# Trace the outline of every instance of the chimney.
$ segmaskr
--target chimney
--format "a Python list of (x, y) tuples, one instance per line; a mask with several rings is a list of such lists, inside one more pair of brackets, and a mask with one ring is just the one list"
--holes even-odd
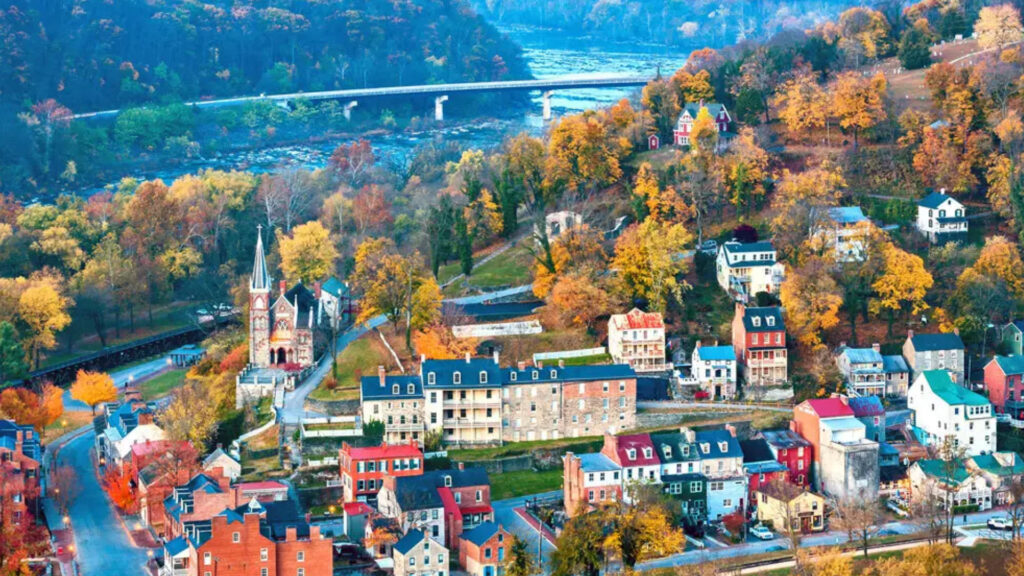
[(959, 336), (959, 329), (956, 327), (953, 328), (953, 333), (958, 336)]
[(841, 349), (847, 347), (847, 342), (845, 341), (840, 341), (838, 348)]
[(321, 295), (321, 282), (318, 280), (314, 282), (314, 295), (316, 299), (320, 299)]
[(139, 426), (144, 425), (153, 424), (153, 414), (149, 411), (141, 411), (138, 415), (137, 420)]
[(524, 371), (526, 370), (527, 362), (521, 360), (517, 362), (517, 369), (520, 371)]
[(543, 369), (543, 361), (541, 360), (537, 360), (536, 363), (536, 367), (539, 369)]
[(24, 434), (23, 430), (20, 429), (16, 430), (15, 439), (14, 454), (21, 454), (23, 446)]
[[(321, 540), (320, 528), (318, 525), (309, 525), (309, 536), (310, 540)], [(307, 521), (308, 524), (308, 518)]]
[(379, 383), (381, 387), (385, 387), (386, 383), (386, 373), (384, 365), (378, 365), (378, 373)]
[(907, 331), (907, 335), (908, 339), (912, 339), (914, 336), (914, 332), (912, 329), (908, 329)]
[(741, 318), (743, 317), (745, 311), (745, 307), (743, 303), (739, 302), (736, 302), (734, 310), (735, 310), (735, 315)]
[(297, 528), (294, 526), (287, 526), (286, 529), (286, 535), (285, 542), (293, 542), (297, 540)]
[(872, 344), (872, 348), (875, 352), (879, 352), (880, 354), (880, 344), (876, 342)]
[(792, 432), (797, 433), (798, 433), (797, 426), (797, 422), (793, 420), (792, 419), (789, 423), (789, 428)]
[(426, 360), (426, 356), (425, 354), (421, 354), (420, 357), (420, 362), (421, 364), (425, 362)]
[(687, 442), (695, 442), (696, 438), (694, 429), (684, 426), (679, 429), (681, 434)]
[(724, 429), (728, 431), (729, 432), (731, 437), (736, 438), (737, 435), (735, 426), (732, 424), (728, 423), (724, 425)]
[(493, 358), (495, 365), (499, 365), (500, 367), (500, 353), (496, 348), (493, 352)]
[(946, 189), (944, 187), (939, 189), (941, 194), (945, 194), (946, 193)]
[(280, 292), (282, 295), (287, 291), (287, 287), (286, 282), (285, 280), (280, 280), (279, 283), (279, 288)]
[(465, 354), (465, 360), (467, 364), (471, 362), (471, 353), (467, 351)]
[(465, 469), (465, 463), (463, 462), (458, 462), (457, 465), (457, 469), (460, 471), (464, 471)]
[(558, 362), (558, 367), (560, 368), (564, 368), (565, 366), (564, 359), (559, 359)]
[(850, 399), (847, 396), (843, 395), (838, 395), (839, 400), (843, 403), (841, 404), (848, 406), (849, 404), (848, 400)]

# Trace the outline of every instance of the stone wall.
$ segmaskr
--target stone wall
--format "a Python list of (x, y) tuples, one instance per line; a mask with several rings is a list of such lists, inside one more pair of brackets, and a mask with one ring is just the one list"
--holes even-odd
[(330, 401), (307, 399), (304, 408), (309, 411), (319, 412), (331, 416), (354, 415), (358, 415), (360, 406), (359, 400), (344, 400)]

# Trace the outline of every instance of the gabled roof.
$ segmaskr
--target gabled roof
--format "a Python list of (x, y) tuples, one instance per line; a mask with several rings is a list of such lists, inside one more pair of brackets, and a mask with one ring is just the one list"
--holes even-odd
[(859, 206), (853, 206), (851, 207), (833, 207), (828, 209), (829, 217), (838, 224), (854, 224), (868, 220)]
[(478, 546), (482, 546), (501, 529), (498, 525), (492, 522), (485, 522), (462, 534), (461, 538), (470, 542)]
[(947, 200), (952, 198), (949, 196), (940, 192), (933, 192), (926, 196), (919, 201), (917, 205), (927, 208), (936, 209)]
[[(918, 466), (926, 475), (942, 482), (948, 482), (951, 480), (957, 484), (962, 483), (971, 477), (963, 465), (959, 463), (948, 464), (942, 460), (934, 459), (918, 460), (914, 465)], [(951, 470), (947, 469), (947, 465), (952, 466)]]
[(340, 297), (348, 293), (348, 287), (336, 278), (332, 276), (322, 284), (321, 291), (329, 294), (335, 297)]
[(363, 447), (351, 447), (348, 452), (349, 457), (354, 461), (363, 460), (378, 460), (396, 458), (411, 458), (418, 457), (422, 458), (422, 453), (417, 446), (410, 444), (384, 444), (379, 446)]
[(950, 377), (949, 372), (945, 370), (929, 370), (921, 373), (918, 377), (918, 381), (923, 381), (925, 386), (929, 387), (933, 393), (948, 405), (984, 406), (991, 404), (986, 398), (976, 393), (954, 383)]
[[(421, 379), (418, 375), (386, 375), (385, 383), (382, 387), (378, 376), (363, 376), (360, 381), (362, 400), (414, 399), (424, 398)], [(410, 383), (413, 387), (412, 392), (408, 391)], [(398, 389), (395, 393), (394, 385), (398, 385)]]
[(404, 555), (409, 553), (415, 547), (424, 541), (425, 537), (424, 533), (417, 529), (412, 529), (392, 546), (394, 550)]
[(821, 419), (847, 417), (853, 417), (854, 413), (847, 403), (839, 398), (808, 399), (800, 405), (808, 407)]
[(621, 467), (605, 455), (601, 453), (587, 453), (578, 455), (580, 462), (581, 470), (585, 472), (608, 472), (621, 470)]
[(885, 414), (885, 410), (879, 398), (873, 395), (861, 397), (853, 397), (848, 399), (849, 405), (857, 418), (877, 416), (881, 416)]
[(883, 371), (887, 373), (909, 373), (909, 368), (905, 360), (902, 355), (885, 355), (882, 357), (883, 361)]
[[(648, 434), (633, 434), (631, 435), (616, 436), (616, 450), (619, 461), (623, 467), (647, 466), (661, 464), (650, 437)], [(650, 450), (651, 457), (644, 457), (644, 448)], [(630, 457), (630, 450), (634, 450), (633, 457)]]
[(991, 360), (998, 365), (1005, 375), (1024, 374), (1024, 356), (1005, 356), (997, 355)]
[(699, 459), (698, 448), (695, 442), (688, 442), (683, 434), (676, 432), (650, 433), (651, 440), (654, 445), (659, 458), (663, 464), (682, 462), (691, 462)]
[[(733, 458), (742, 458), (743, 454), (738, 441), (728, 430), (722, 429), (715, 430), (697, 431), (695, 435), (698, 448), (699, 455), (701, 459)], [(726, 446), (724, 451), (721, 446), (723, 442)], [(705, 452), (705, 445), (709, 449)]]
[(757, 491), (769, 497), (782, 502), (790, 502), (808, 492), (821, 500), (821, 496), (813, 493), (803, 487), (784, 481), (777, 481), (768, 483), (760, 487)]
[(375, 511), (369, 505), (364, 502), (360, 502), (348, 502), (343, 505), (343, 510), (347, 516), (356, 516), (369, 514)]
[(767, 240), (744, 243), (737, 241), (728, 241), (723, 244), (723, 249), (728, 253), (738, 254), (747, 253), (774, 252), (775, 249), (771, 241)]
[(766, 430), (759, 433), (768, 443), (772, 447), (776, 449), (790, 449), (804, 447), (804, 448), (811, 447), (811, 443), (792, 430), (788, 429), (780, 430)]
[(917, 334), (913, 335), (910, 339), (915, 351), (964, 350), (964, 344), (957, 334), (951, 333)]
[(237, 460), (221, 448), (217, 448), (212, 452), (205, 458), (203, 460), (203, 466), (204, 468), (214, 463), (221, 458), (227, 458), (233, 462), (237, 464), (238, 462)]
[(840, 349), (840, 355), (846, 358), (851, 365), (856, 364), (882, 364), (883, 358), (880, 352), (871, 347), (865, 348), (858, 348), (844, 347)]
[[(302, 329), (307, 327), (310, 323), (310, 316), (315, 313), (319, 303), (313, 293), (303, 285), (300, 281), (282, 296), (293, 308), (297, 307), (296, 321), (295, 328)], [(316, 320), (314, 317), (311, 322), (316, 325)]]
[[(492, 358), (471, 358), (463, 359), (425, 360), (421, 366), (421, 373), (424, 380), (424, 388), (458, 388), (463, 389), (487, 387), (498, 387), (501, 383), (501, 370), (497, 362)], [(455, 373), (459, 374), (460, 382), (455, 384)], [(430, 380), (430, 374), (434, 374), (434, 384)], [(481, 377), (481, 373), (486, 374), (486, 382)]]
[(165, 553), (168, 557), (174, 557), (189, 549), (189, 543), (184, 537), (180, 536), (165, 543), (164, 547)]
[(486, 470), (480, 467), (462, 469), (454, 469), (430, 471), (418, 476), (395, 477), (395, 494), (399, 505), (403, 511), (443, 508), (444, 503), (439, 493), (439, 488), (458, 488), (482, 486), (489, 486), (489, 480)]
[(664, 323), (661, 313), (655, 312), (645, 312), (637, 308), (634, 308), (627, 313), (623, 314), (613, 314), (610, 318), (609, 324), (619, 330), (632, 329), (653, 329), (664, 328)]
[[(785, 327), (780, 307), (773, 307), (744, 307), (744, 314), (742, 319), (744, 327), (747, 332), (756, 332), (785, 331)], [(753, 325), (753, 318), (760, 318), (759, 326)], [(772, 323), (770, 326), (768, 318), (772, 318)]]
[(997, 476), (1006, 477), (1024, 475), (1024, 461), (1018, 453), (1014, 452), (1000, 452), (995, 454), (985, 454), (971, 457), (970, 462), (979, 469)]
[(705, 361), (736, 361), (735, 349), (731, 346), (702, 346), (695, 351), (696, 356)]
[(713, 102), (689, 102), (684, 104), (683, 112), (687, 112), (695, 120), (701, 107), (707, 108), (712, 119), (716, 119), (725, 108), (724, 104)]
[(775, 458), (767, 441), (762, 438), (757, 439), (744, 440), (739, 442), (743, 455), (743, 463), (750, 463), (768, 461), (775, 461)]

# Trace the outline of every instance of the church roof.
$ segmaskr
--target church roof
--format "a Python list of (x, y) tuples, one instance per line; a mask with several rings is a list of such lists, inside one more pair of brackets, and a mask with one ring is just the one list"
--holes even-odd
[(261, 231), (261, 225), (258, 230), (253, 272), (251, 277), (250, 290), (270, 290), (270, 278), (267, 269)]

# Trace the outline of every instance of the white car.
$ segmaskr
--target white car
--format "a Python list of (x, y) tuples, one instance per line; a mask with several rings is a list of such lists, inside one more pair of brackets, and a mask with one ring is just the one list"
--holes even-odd
[(749, 533), (759, 539), (764, 540), (770, 540), (774, 539), (775, 535), (770, 529), (765, 526), (761, 524), (758, 524), (749, 529)]
[(995, 530), (1013, 530), (1013, 523), (1009, 518), (1005, 517), (993, 517), (988, 519), (987, 524), (988, 528)]

